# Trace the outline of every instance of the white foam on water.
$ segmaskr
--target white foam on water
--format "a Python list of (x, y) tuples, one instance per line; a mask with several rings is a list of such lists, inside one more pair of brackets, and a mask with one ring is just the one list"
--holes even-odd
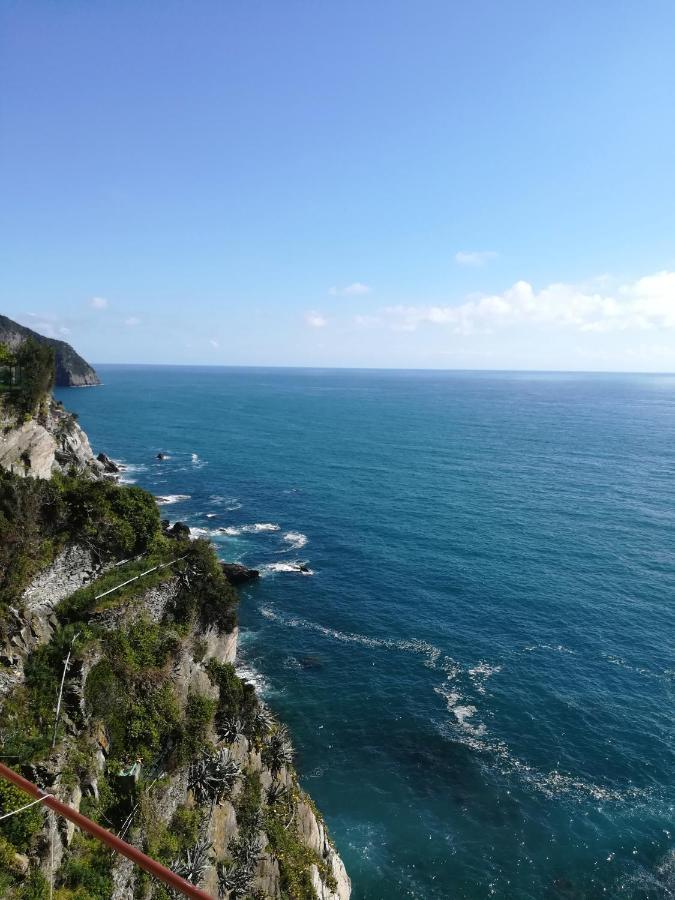
[[(425, 641), (417, 639), (405, 640), (396, 640), (371, 637), (356, 633), (345, 633), (302, 618), (282, 614), (269, 607), (261, 607), (260, 612), (266, 618), (288, 627), (301, 628), (313, 631), (343, 643), (352, 643), (367, 647), (399, 651), (419, 655), (425, 658), (425, 662), (435, 668), (438, 660), (442, 654), (441, 650)], [(288, 566), (287, 563), (276, 563), (271, 566), (278, 567)]]
[(289, 549), (300, 550), (308, 543), (308, 538), (305, 534), (295, 531), (287, 531), (282, 537), (283, 541), (289, 544)]
[(255, 687), (257, 693), (261, 695), (269, 694), (270, 690), (270, 685), (263, 675), (248, 663), (243, 662), (237, 664), (235, 668), (236, 674), (242, 681)]
[(233, 526), (227, 526), (216, 529), (220, 533), (232, 537), (237, 536), (241, 534), (241, 529), (237, 527)]
[(222, 506), (228, 511), (235, 511), (241, 508), (242, 504), (238, 498), (228, 497), (214, 494), (209, 497), (211, 503)]
[(296, 657), (292, 656), (287, 656), (283, 661), (283, 666), (285, 669), (296, 670), (302, 670), (302, 665)]
[(241, 526), (241, 531), (244, 533), (258, 533), (275, 532), (280, 530), (280, 525), (273, 523), (255, 523), (253, 524)]
[(156, 496), (155, 500), (158, 505), (168, 505), (176, 503), (185, 501), (191, 499), (189, 495), (176, 494), (172, 495), (164, 495)]
[(113, 461), (119, 466), (127, 473), (133, 473), (146, 472), (148, 468), (146, 464), (135, 464), (127, 463), (122, 460), (118, 460), (114, 459)]
[(205, 516), (205, 518), (209, 519), (217, 517), (217, 513), (206, 513)]
[(479, 664), (468, 670), (468, 675), (477, 691), (481, 694), (486, 694), (486, 689), (485, 684), (491, 676), (500, 672), (502, 667), (499, 665), (491, 665), (486, 662), (480, 662)]
[(267, 573), (292, 573), (307, 576), (313, 575), (314, 571), (307, 567), (305, 563), (297, 562), (279, 562), (267, 564), (261, 568), (263, 576)]

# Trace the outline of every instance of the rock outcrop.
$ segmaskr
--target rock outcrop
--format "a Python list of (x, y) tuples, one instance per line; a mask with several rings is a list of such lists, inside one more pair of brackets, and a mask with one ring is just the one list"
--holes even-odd
[(255, 569), (249, 568), (241, 564), (235, 563), (222, 562), (221, 566), (223, 573), (233, 587), (259, 578), (260, 572)]
[(45, 403), (46, 409), (38, 415), (25, 421), (19, 421), (9, 412), (0, 410), (0, 467), (22, 476), (48, 479), (55, 473), (66, 473), (72, 470), (93, 477), (102, 477), (105, 466), (95, 458), (86, 434), (77, 423), (73, 415), (64, 410), (60, 403), (50, 398)]
[(46, 337), (25, 326), (19, 324), (5, 316), (0, 315), (0, 342), (14, 349), (29, 337), (52, 347), (55, 352), (55, 382), (57, 386), (90, 386), (100, 384), (100, 379), (95, 371), (69, 344), (63, 341)]

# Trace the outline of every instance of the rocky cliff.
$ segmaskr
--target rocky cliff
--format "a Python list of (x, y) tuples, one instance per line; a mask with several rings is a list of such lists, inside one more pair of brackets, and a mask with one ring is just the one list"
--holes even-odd
[(63, 341), (46, 337), (24, 326), (17, 323), (5, 316), (0, 315), (0, 343), (5, 344), (14, 349), (25, 340), (30, 337), (53, 348), (55, 352), (55, 383), (59, 386), (88, 386), (101, 384), (98, 376), (93, 368), (67, 343)]
[[(221, 900), (349, 900), (352, 885), (313, 802), (300, 787), (293, 763), (293, 747), (285, 728), (237, 672), (236, 594), (209, 542), (189, 539), (181, 529), (162, 530), (155, 500), (136, 486), (126, 487), (100, 476), (85, 435), (60, 407), (51, 404), (40, 422), (21, 422), (6, 433), (0, 461), (9, 472), (0, 475), (0, 755), (24, 775)], [(111, 857), (98, 843), (38, 806), (0, 821), (0, 896), (19, 900), (99, 900), (169, 900), (171, 893), (122, 857)], [(0, 779), (0, 812), (20, 809), (26, 798)], [(64, 693), (59, 715), (55, 714), (59, 685)], [(67, 472), (67, 477), (43, 481), (51, 472)]]
[(47, 479), (57, 472), (65, 473), (72, 470), (93, 477), (102, 477), (105, 467), (94, 457), (87, 436), (77, 423), (73, 415), (67, 412), (59, 402), (50, 398), (43, 403), (40, 411), (36, 416), (26, 419), (19, 417), (9, 408), (0, 406), (0, 468), (22, 476)]

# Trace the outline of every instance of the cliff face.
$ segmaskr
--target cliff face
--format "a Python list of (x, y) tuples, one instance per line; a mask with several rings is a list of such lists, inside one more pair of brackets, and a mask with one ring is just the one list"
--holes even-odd
[(94, 458), (87, 436), (74, 419), (59, 403), (50, 398), (43, 404), (43, 408), (37, 416), (26, 421), (17, 420), (14, 414), (0, 407), (0, 467), (17, 475), (47, 479), (57, 472), (65, 473), (73, 469), (79, 473), (85, 473), (91, 477), (100, 477), (104, 473), (103, 465)]
[(46, 337), (0, 314), (0, 342), (14, 349), (25, 340), (30, 337), (53, 348), (55, 352), (55, 366), (56, 386), (87, 386), (101, 384), (98, 376), (93, 368), (66, 342)]
[[(172, 575), (159, 584), (116, 603), (92, 609), (86, 625), (100, 637), (77, 655), (67, 675), (63, 711), (63, 731), (55, 748), (32, 767), (32, 776), (70, 805), (91, 815), (103, 795), (115, 791), (122, 797), (124, 838), (150, 854), (160, 857), (166, 844), (176, 856), (165, 861), (216, 898), (250, 898), (254, 900), (350, 900), (351, 886), (344, 866), (329, 838), (324, 823), (300, 787), (290, 759), (275, 760), (268, 743), (276, 727), (270, 716), (266, 730), (248, 734), (240, 721), (228, 722), (225, 730), (212, 721), (203, 729), (204, 749), (185, 762), (172, 746), (160, 748), (158, 759), (141, 761), (137, 781), (119, 777), (121, 759), (114, 729), (99, 706), (98, 686), (107, 666), (104, 644), (115, 635), (133, 634), (136, 640), (153, 633), (152, 628), (164, 628), (180, 589), (179, 579)], [(23, 694), (27, 659), (57, 641), (61, 627), (59, 605), (74, 591), (95, 581), (104, 570), (85, 548), (70, 547), (24, 591), (22, 609), (16, 612), (0, 652), (0, 661), (12, 664), (12, 676), (0, 681), (0, 693), (10, 699)], [(221, 633), (215, 626), (193, 622), (189, 628), (173, 632), (170, 652), (162, 664), (180, 713), (189, 717), (194, 706), (221, 708), (227, 700), (222, 693), (233, 689), (231, 666), (236, 661), (237, 629)], [(59, 897), (68, 898), (69, 873), (91, 865), (91, 847), (85, 853), (73, 827), (56, 821), (48, 814), (30, 853), (14, 864), (40, 872), (45, 881), (51, 880), (53, 864)], [(132, 898), (167, 898), (167, 894), (123, 857), (107, 860), (105, 872), (95, 869), (98, 879), (106, 882), (103, 896), (116, 900)], [(194, 772), (219, 754), (230, 769), (223, 789), (208, 797)], [(173, 833), (184, 828), (190, 822), (189, 850), (204, 852), (198, 871), (190, 873), (185, 850), (174, 840)], [(147, 674), (155, 680), (160, 677), (153, 667)]]
[[(149, 493), (104, 478), (83, 431), (57, 403), (44, 401), (36, 419), (19, 424), (9, 421), (0, 445), (0, 465), (12, 474), (0, 474), (0, 754), (24, 775), (221, 900), (350, 900), (351, 884), (319, 813), (301, 788), (293, 764), (293, 750), (286, 729), (236, 672), (236, 595), (208, 541), (189, 539), (181, 529), (162, 529), (157, 506)], [(123, 858), (111, 857), (99, 845), (39, 806), (0, 821), (0, 896), (20, 900), (49, 897), (51, 886), (59, 900), (170, 900), (170, 893)], [(18, 810), (26, 799), (0, 779), (0, 810)], [(56, 471), (70, 476), (49, 481), (25, 479), (26, 474), (46, 478)], [(64, 695), (58, 718), (54, 707), (60, 685)]]

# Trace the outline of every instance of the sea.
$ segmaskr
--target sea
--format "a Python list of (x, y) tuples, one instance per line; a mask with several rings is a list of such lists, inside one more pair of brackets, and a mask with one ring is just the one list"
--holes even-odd
[(526, 373), (121, 366), (100, 365), (101, 387), (57, 391), (90, 436), (93, 447), (126, 464), (123, 478), (162, 497), (162, 515), (213, 541), (220, 558), (258, 568), (262, 578), (241, 591), (240, 671), (291, 729), (301, 783), (318, 803), (351, 876), (354, 900), (470, 898), (666, 898), (675, 897), (673, 690), (675, 672), (675, 376)]

